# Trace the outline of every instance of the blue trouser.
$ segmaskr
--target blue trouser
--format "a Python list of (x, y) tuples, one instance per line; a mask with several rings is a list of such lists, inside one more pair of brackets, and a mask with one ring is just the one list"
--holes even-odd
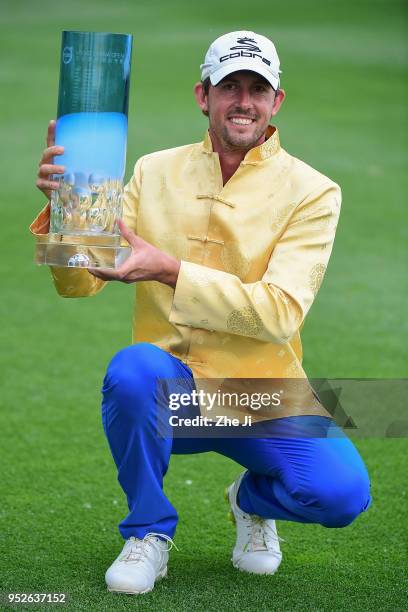
[[(139, 343), (126, 348), (115, 355), (108, 367), (103, 386), (102, 418), (104, 428), (118, 472), (118, 479), (127, 497), (129, 513), (119, 526), (120, 533), (126, 539), (132, 536), (143, 538), (147, 532), (161, 533), (173, 537), (179, 516), (163, 491), (163, 478), (167, 471), (171, 453), (182, 454), (214, 451), (233, 459), (248, 470), (240, 486), (238, 503), (243, 511), (263, 517), (307, 523), (318, 523), (327, 527), (342, 527), (348, 525), (363, 511), (367, 510), (371, 502), (369, 478), (364, 464), (355, 447), (331, 419), (318, 416), (295, 416), (268, 421), (273, 428), (273, 437), (245, 438), (222, 437), (180, 438), (157, 435), (157, 378), (166, 379), (182, 378), (193, 390), (194, 382), (190, 368), (172, 355), (151, 344)], [(307, 434), (313, 428), (313, 437)], [(295, 435), (287, 435), (291, 429)]]

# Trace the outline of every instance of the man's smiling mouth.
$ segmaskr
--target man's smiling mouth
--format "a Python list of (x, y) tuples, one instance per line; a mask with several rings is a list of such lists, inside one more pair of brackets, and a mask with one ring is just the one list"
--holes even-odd
[(249, 125), (253, 123), (254, 119), (246, 117), (241, 117), (233, 116), (228, 119), (233, 123), (237, 125)]

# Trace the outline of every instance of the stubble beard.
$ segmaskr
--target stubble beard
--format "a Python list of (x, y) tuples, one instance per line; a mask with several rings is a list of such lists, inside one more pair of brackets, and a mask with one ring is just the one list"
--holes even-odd
[[(225, 150), (246, 152), (258, 145), (261, 138), (266, 132), (269, 122), (267, 120), (263, 126), (257, 123), (254, 131), (248, 134), (232, 133), (227, 124), (228, 118), (220, 125), (213, 123), (211, 115), (211, 107), (207, 115), (209, 119), (210, 127), (222, 144)], [(250, 118), (250, 115), (238, 108), (234, 111), (242, 116), (246, 115)], [(251, 117), (258, 121), (260, 117), (252, 115)]]
[(252, 134), (231, 134), (227, 126), (223, 124), (220, 136), (225, 147), (231, 150), (243, 150), (248, 151), (259, 143), (260, 138), (265, 134), (268, 125), (262, 126), (257, 126), (255, 130)]

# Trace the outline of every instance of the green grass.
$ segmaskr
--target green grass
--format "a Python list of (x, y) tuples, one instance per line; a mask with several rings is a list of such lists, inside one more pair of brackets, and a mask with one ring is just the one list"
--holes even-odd
[(201, 139), (206, 121), (195, 107), (191, 92), (204, 51), (212, 39), (226, 31), (246, 27), (270, 35), (278, 45), (288, 97), (277, 119), (283, 147), (338, 181), (343, 191), (343, 210), (329, 271), (303, 331), (306, 371), (313, 377), (359, 377), (396, 378), (406, 376), (407, 289), (406, 152), (406, 19), (403, 2), (382, 0), (333, 2), (326, 0), (236, 3), (208, 0), (204, 3), (120, 0), (59, 3), (2, 0), (0, 30), (1, 71), (0, 119), (2, 150), (2, 287), (1, 392), (2, 474), (0, 485), (0, 591), (68, 591), (71, 610), (288, 610), (403, 610), (406, 606), (404, 587), (406, 516), (405, 472), (401, 459), (407, 451), (407, 439), (364, 439), (357, 442), (371, 475), (374, 501), (371, 509), (347, 529), (329, 530), (319, 526), (279, 523), (285, 560), (274, 578), (246, 576), (232, 569), (229, 560), (233, 539), (222, 497), (222, 490), (240, 470), (233, 462), (215, 455), (173, 457), (165, 485), (181, 517), (176, 540), (181, 552), (172, 552), (168, 578), (150, 594), (138, 599), (106, 594), (103, 573), (122, 545), (115, 526), (127, 511), (100, 423), (99, 388), (108, 359), (130, 341), (133, 287), (112, 284), (96, 299), (63, 301), (55, 293), (47, 270), (32, 265), (33, 245), (26, 227), (43, 203), (33, 184), (48, 120), (56, 115), (60, 30), (72, 29), (131, 32), (135, 35), (132, 82), (127, 177), (140, 154)]

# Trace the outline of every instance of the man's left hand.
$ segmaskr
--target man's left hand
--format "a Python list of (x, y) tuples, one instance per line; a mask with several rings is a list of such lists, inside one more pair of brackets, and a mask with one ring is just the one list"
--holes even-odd
[(132, 250), (131, 254), (125, 262), (116, 270), (96, 268), (88, 268), (89, 272), (96, 277), (108, 281), (115, 280), (130, 284), (139, 281), (143, 281), (154, 280), (168, 285), (175, 288), (180, 267), (180, 262), (139, 237), (124, 224), (123, 221), (119, 221), (119, 227), (121, 234), (129, 244)]

